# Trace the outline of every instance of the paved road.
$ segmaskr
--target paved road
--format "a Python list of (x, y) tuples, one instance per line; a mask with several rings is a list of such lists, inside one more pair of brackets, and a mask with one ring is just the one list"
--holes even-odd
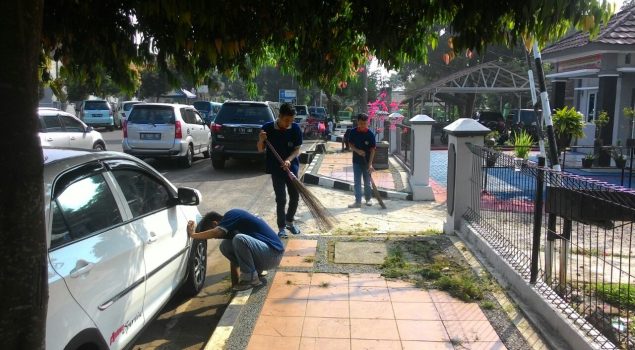
[[(188, 299), (176, 296), (166, 305), (157, 318), (140, 336), (135, 344), (133, 349), (201, 349), (212, 333), (230, 299), (229, 264), (218, 250), (218, 240), (208, 240), (208, 260), (206, 284), (203, 291), (196, 298)], [(211, 210), (222, 213), (232, 208), (240, 207), (267, 218), (272, 218), (275, 210), (274, 198), (269, 176), (265, 174), (259, 163), (244, 161), (240, 162), (231, 160), (226, 163), (226, 169), (219, 171), (212, 169), (210, 159), (196, 158), (193, 166), (189, 169), (180, 168), (176, 162), (147, 160), (153, 166), (178, 187), (190, 187), (198, 189), (202, 194), (203, 200), (199, 208), (201, 214)], [(105, 139), (108, 150), (121, 151), (122, 132), (118, 130), (110, 132), (99, 130)]]

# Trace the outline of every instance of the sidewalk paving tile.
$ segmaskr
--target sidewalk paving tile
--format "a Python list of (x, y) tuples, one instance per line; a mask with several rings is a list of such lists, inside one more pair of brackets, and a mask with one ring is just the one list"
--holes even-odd
[(269, 350), (273, 349), (280, 350), (295, 350), (299, 348), (300, 341), (300, 337), (283, 337), (273, 336), (257, 335), (253, 335), (250, 340), (247, 350)]
[(443, 322), (448, 333), (452, 339), (458, 339), (464, 342), (474, 342), (478, 341), (493, 342), (500, 340), (497, 334), (489, 322), (490, 321), (448, 321), (444, 320)]
[(309, 297), (310, 300), (336, 300), (349, 301), (349, 291), (348, 286), (344, 285), (330, 285), (326, 286), (318, 285), (310, 286)]
[(394, 312), (396, 320), (442, 320), (434, 304), (432, 303), (427, 303), (409, 302), (405, 303), (392, 301), (392, 305)]
[(305, 317), (304, 321), (304, 325), (302, 329), (302, 337), (331, 338), (335, 338), (350, 339), (351, 335), (350, 318), (332, 318), (310, 317)]
[(459, 299), (453, 297), (449, 294), (446, 292), (438, 290), (431, 290), (430, 289), (429, 294), (433, 302), (438, 303), (460, 303), (464, 302)]
[(261, 315), (270, 316), (300, 316), (304, 317), (306, 312), (307, 300), (285, 299), (266, 299), (264, 303), (263, 307), (261, 311)]
[(399, 340), (399, 334), (395, 320), (367, 319), (351, 319), (351, 338), (358, 339), (396, 340)]
[(310, 285), (311, 276), (306, 273), (294, 272), (281, 271), (277, 271), (272, 283), (273, 284), (281, 284), (304, 285)]
[(390, 301), (382, 302), (355, 301), (351, 300), (350, 303), (350, 318), (375, 319), (394, 319), (395, 317), (392, 306)]
[(390, 295), (387, 287), (373, 287), (355, 286), (351, 286), (349, 290), (350, 300), (353, 301), (375, 301), (379, 302), (384, 301), (390, 301)]
[(308, 299), (309, 291), (310, 286), (306, 285), (299, 285), (277, 284), (273, 284), (268, 292), (267, 298), (274, 299)]
[(364, 273), (354, 273), (349, 275), (349, 284), (354, 287), (358, 286), (363, 287), (387, 287), (386, 281), (380, 274)]
[(315, 258), (308, 256), (283, 256), (283, 257), (279, 265), (281, 267), (297, 267), (302, 268), (313, 267), (314, 262)]
[(422, 302), (426, 303), (434, 301), (431, 297), (431, 292), (422, 289), (410, 287), (408, 288), (388, 288), (390, 295), (391, 300), (394, 302)]
[(297, 337), (301, 336), (304, 317), (286, 317), (266, 316), (264, 315), (259, 317), (254, 329), (253, 334), (256, 335), (277, 336), (286, 337)]
[(400, 336), (402, 340), (438, 341), (442, 342), (451, 340), (442, 321), (430, 321), (408, 320), (396, 320)]
[(351, 339), (351, 350), (402, 350), (401, 342), (392, 340), (371, 340)]
[(339, 300), (308, 300), (306, 311), (306, 317), (323, 317), (346, 318), (350, 318), (350, 312), (349, 301)]
[(310, 284), (316, 286), (322, 286), (327, 285), (331, 286), (340, 285), (344, 285), (348, 286), (349, 280), (349, 276), (345, 274), (340, 274), (318, 273), (314, 273), (311, 277)]
[(302, 337), (300, 343), (300, 350), (351, 350), (350, 339), (344, 339), (322, 338), (308, 338)]
[(485, 315), (477, 304), (473, 303), (472, 304), (458, 303), (435, 303), (440, 316), (444, 320), (478, 321), (486, 321), (487, 319)]
[(454, 347), (451, 342), (437, 342), (415, 341), (402, 341), (403, 350), (454, 350)]
[(462, 345), (465, 349), (474, 350), (505, 350), (507, 349), (501, 341), (497, 341), (495, 342), (474, 342), (463, 344)]

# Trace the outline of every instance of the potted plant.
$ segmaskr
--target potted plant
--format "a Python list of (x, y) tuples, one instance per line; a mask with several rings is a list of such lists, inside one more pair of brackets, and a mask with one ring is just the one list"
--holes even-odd
[(626, 158), (623, 154), (623, 153), (618, 141), (618, 146), (613, 148), (611, 151), (611, 156), (615, 162), (617, 168), (622, 169), (625, 167), (626, 163)]
[(523, 165), (528, 158), (529, 152), (533, 143), (533, 140), (530, 134), (523, 130), (515, 135), (513, 143), (514, 148), (515, 162), (516, 163), (515, 170), (519, 171), (521, 166)]
[(593, 164), (593, 163), (596, 158), (595, 154), (591, 153), (587, 154), (582, 158), (582, 167), (585, 168), (591, 168)]
[(630, 129), (631, 127), (630, 134), (630, 138), (633, 139), (635, 138), (634, 131), (635, 131), (634, 127), (635, 121), (635, 109), (632, 107), (624, 107), (623, 110), (624, 117), (628, 118), (631, 120), (631, 124)]
[(558, 109), (553, 116), (553, 126), (556, 138), (557, 148), (561, 152), (571, 145), (571, 141), (575, 138), (583, 137), (585, 124), (583, 115), (577, 111), (573, 107), (569, 108), (565, 106), (561, 109)]
[(594, 149), (595, 159), (599, 159), (598, 160), (599, 165), (604, 166), (608, 166), (610, 163), (610, 158), (608, 153), (602, 151), (603, 142), (602, 135), (602, 131), (603, 127), (607, 125), (609, 121), (609, 118), (607, 112), (603, 111), (599, 113), (598, 117), (593, 120), (594, 125), (595, 123), (596, 129), (594, 143)]

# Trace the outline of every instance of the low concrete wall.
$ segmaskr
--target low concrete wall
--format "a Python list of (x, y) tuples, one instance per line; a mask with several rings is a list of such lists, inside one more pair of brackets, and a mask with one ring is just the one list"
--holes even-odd
[[(600, 349), (600, 345), (591, 343), (591, 339), (586, 337), (573, 321), (563, 316), (563, 313), (575, 313), (573, 309), (566, 306), (566, 310), (560, 311), (552, 304), (546, 301), (538, 289), (547, 288), (547, 286), (538, 284), (534, 286), (530, 284), (520, 276), (512, 266), (497, 253), (494, 249), (478, 232), (472, 225), (463, 220), (460, 229), (456, 232), (463, 240), (482, 263), (504, 288), (508, 287), (511, 296), (549, 344), (553, 349), (570, 349), (574, 350), (591, 349)], [(591, 327), (587, 327), (586, 332), (593, 335), (599, 335), (598, 331)], [(553, 298), (558, 296), (553, 292)], [(565, 305), (566, 301), (560, 301)]]

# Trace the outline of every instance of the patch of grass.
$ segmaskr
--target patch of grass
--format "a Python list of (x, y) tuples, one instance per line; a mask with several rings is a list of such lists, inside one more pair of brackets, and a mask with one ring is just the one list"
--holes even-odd
[(311, 256), (308, 256), (303, 259), (304, 262), (309, 263), (313, 263), (315, 261), (315, 257)]
[(635, 285), (630, 284), (607, 283), (609, 284), (601, 284), (596, 286), (595, 289), (598, 297), (610, 304), (616, 306), (635, 310)]
[(480, 300), (483, 298), (484, 290), (484, 285), (481, 283), (474, 277), (466, 273), (460, 273), (449, 276), (443, 276), (436, 281), (435, 285), (440, 289), (448, 292), (453, 296), (467, 302), (471, 301)]
[(383, 263), (381, 267), (383, 271), (382, 275), (389, 278), (398, 278), (408, 276), (411, 272), (408, 263), (404, 259), (403, 252), (398, 246), (390, 250)]
[(495, 303), (491, 301), (487, 300), (483, 300), (485, 301), (482, 301), (481, 306), (482, 308), (487, 310), (491, 310), (495, 308)]

